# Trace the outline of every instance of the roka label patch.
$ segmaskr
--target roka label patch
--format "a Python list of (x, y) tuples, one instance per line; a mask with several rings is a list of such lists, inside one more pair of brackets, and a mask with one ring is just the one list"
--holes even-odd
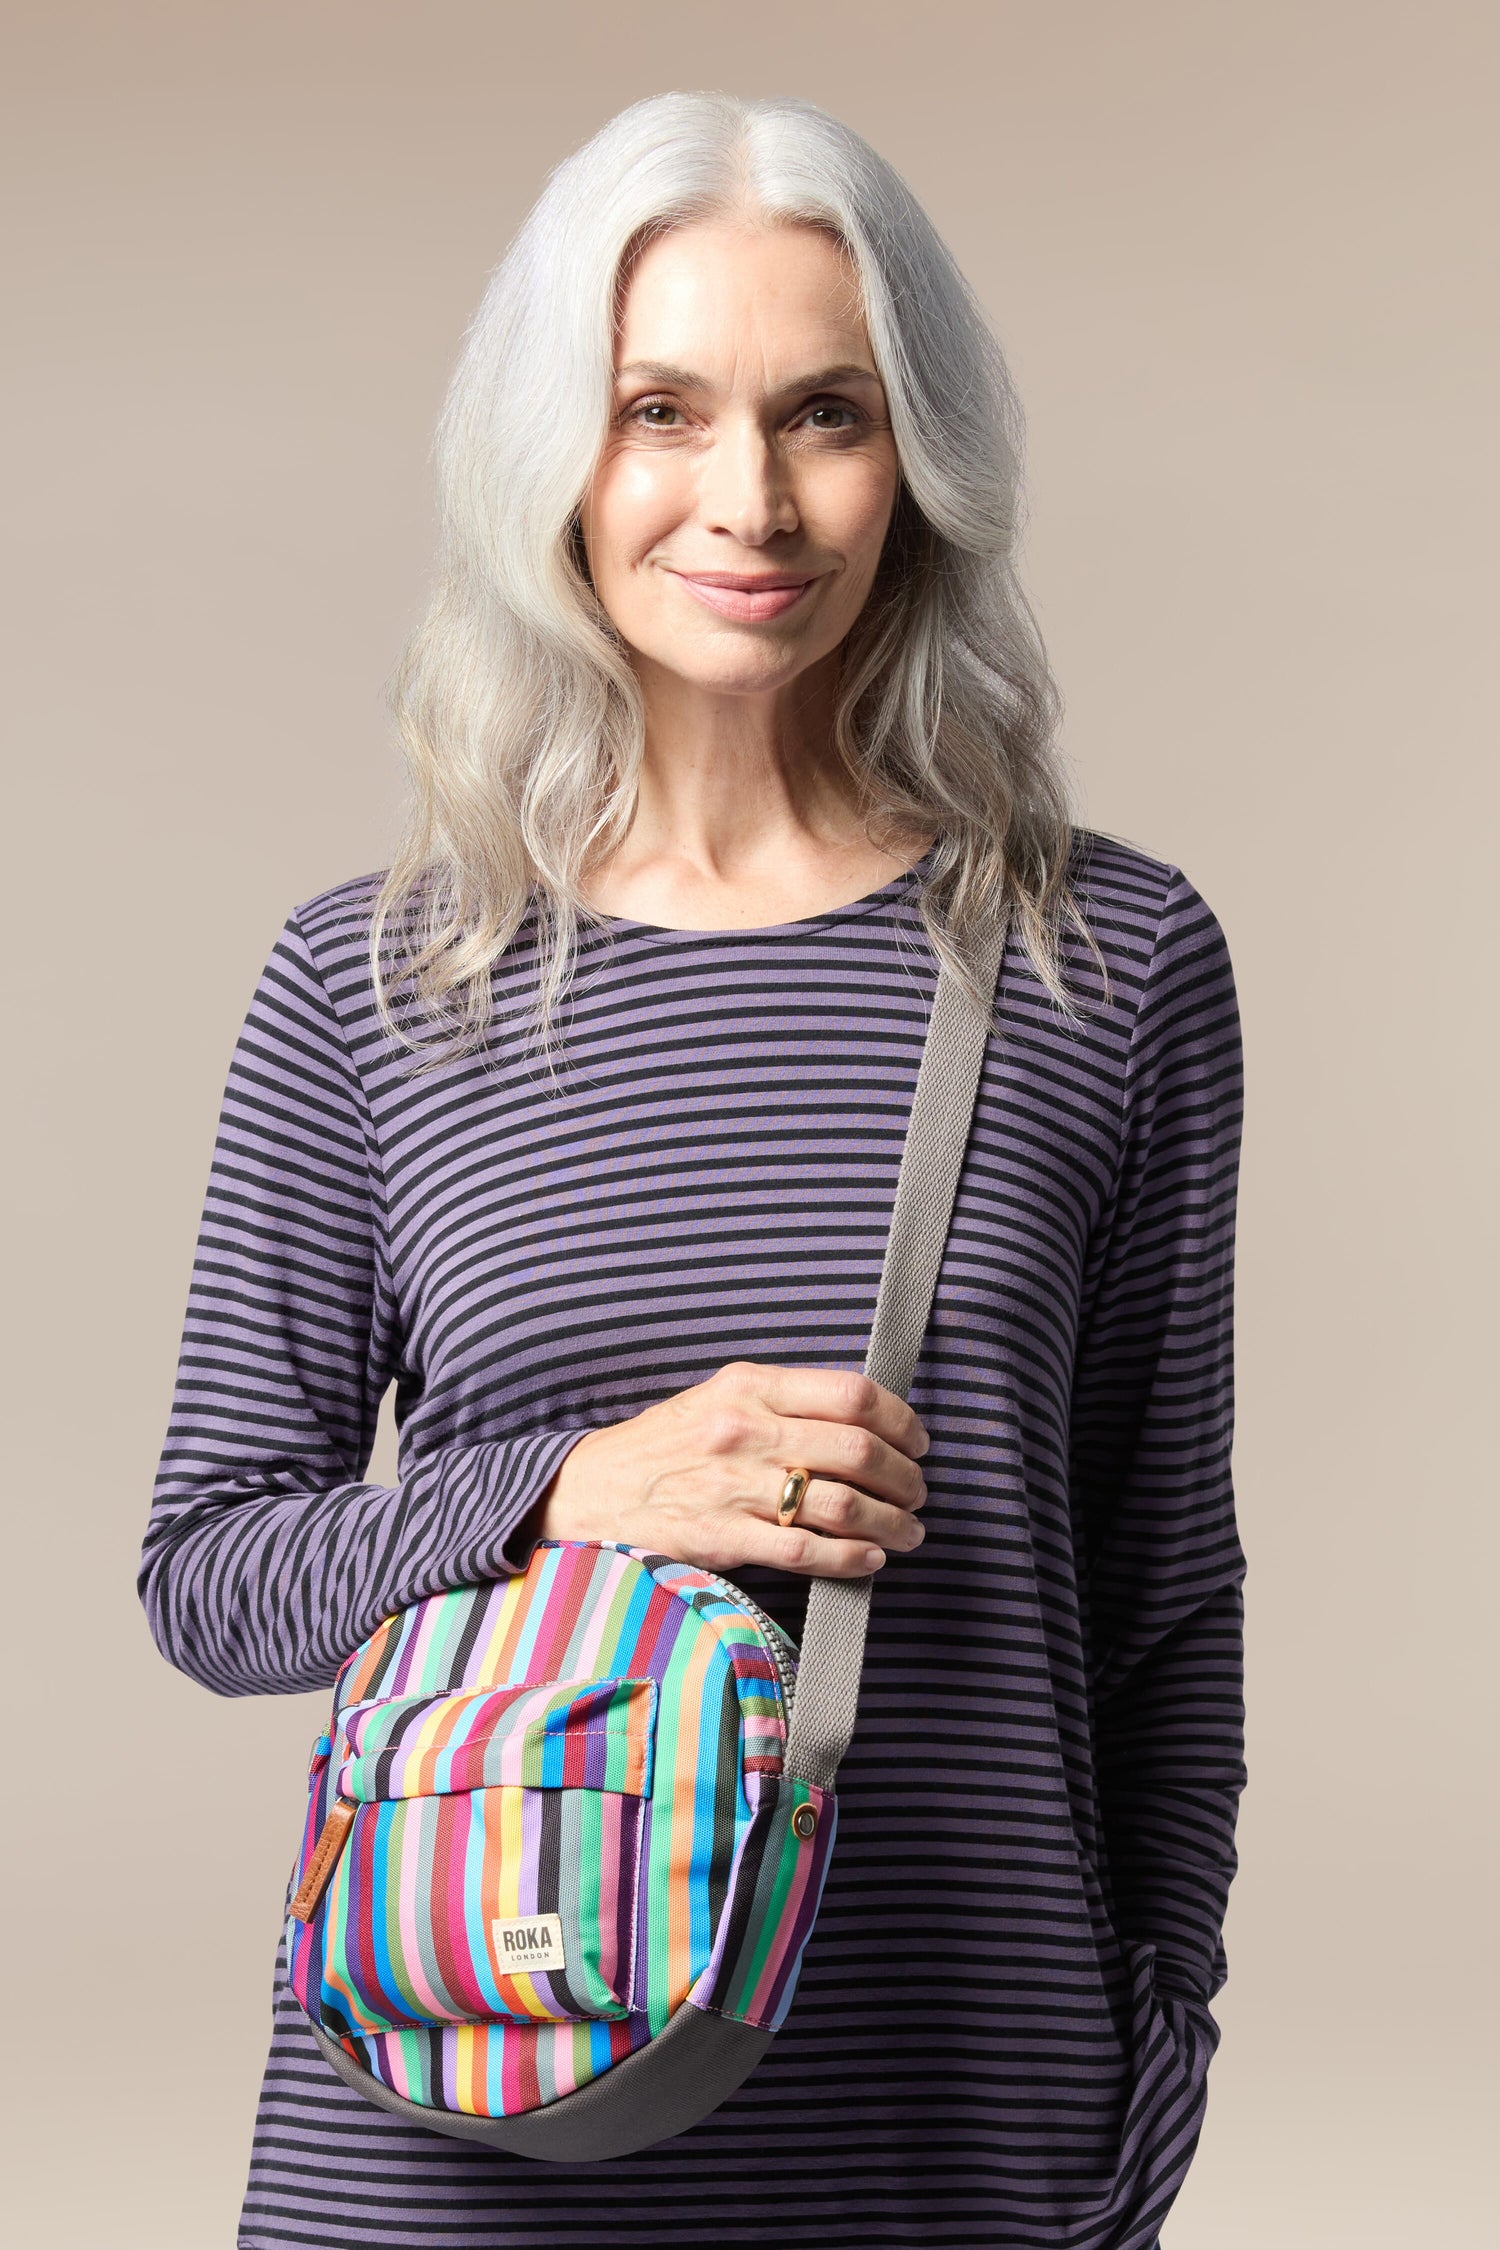
[(492, 1922), (492, 1935), (500, 1969), (503, 1974), (526, 1974), (536, 1971), (563, 1970), (566, 1966), (562, 1925), (558, 1915), (551, 1913), (512, 1919), (497, 1919)]

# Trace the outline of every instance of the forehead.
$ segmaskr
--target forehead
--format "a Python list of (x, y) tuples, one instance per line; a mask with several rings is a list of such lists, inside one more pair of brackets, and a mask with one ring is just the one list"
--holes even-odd
[(805, 225), (754, 226), (718, 221), (683, 224), (648, 244), (625, 277), (616, 334), (616, 367), (635, 358), (669, 360), (691, 367), (750, 350), (767, 361), (815, 364), (847, 360), (874, 368), (858, 298), (857, 273), (846, 249), (824, 230)]

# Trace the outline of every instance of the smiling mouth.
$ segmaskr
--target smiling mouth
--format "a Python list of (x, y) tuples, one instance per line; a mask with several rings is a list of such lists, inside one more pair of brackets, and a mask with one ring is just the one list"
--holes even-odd
[(777, 618), (793, 608), (816, 582), (814, 577), (793, 578), (785, 575), (709, 573), (697, 574), (672, 572), (691, 594), (718, 613), (739, 622), (753, 622)]

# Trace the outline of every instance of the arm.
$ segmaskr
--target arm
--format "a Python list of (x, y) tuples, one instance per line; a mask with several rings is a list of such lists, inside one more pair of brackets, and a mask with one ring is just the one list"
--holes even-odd
[(394, 1373), (401, 1343), (385, 1260), (379, 1177), (364, 1095), (314, 958), (293, 915), (278, 938), (251, 1005), (229, 1070), (192, 1277), (173, 1406), (143, 1548), (139, 1587), (156, 1645), (175, 1666), (222, 1695), (293, 1691), (330, 1684), (342, 1660), (384, 1617), (428, 1593), (524, 1568), (527, 1544), (512, 1539), (580, 1432), (549, 1430), (436, 1452), (390, 1487), (364, 1482), (381, 1398)]
[(1119, 1177), (1093, 1249), (1074, 1389), (1073, 1483), (1083, 1529), (1091, 1691), (1107, 1892), (1120, 1936), (1155, 1945), (1158, 1988), (1207, 2003), (1226, 1980), (1222, 1925), (1236, 1860), (1234, 1832), (1244, 1772), (1242, 1584), (1246, 1566), (1236, 1527), (1230, 1461), (1233, 1420), (1232, 1308), (1235, 1205), (1242, 1109), (1240, 1026), (1232, 971), (1221, 929), (1195, 889), (1177, 874), (1167, 895), (1131, 1038)]

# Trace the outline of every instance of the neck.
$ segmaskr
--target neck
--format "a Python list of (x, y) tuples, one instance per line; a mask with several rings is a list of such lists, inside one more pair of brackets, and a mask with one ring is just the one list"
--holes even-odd
[(848, 777), (835, 758), (832, 741), (837, 658), (831, 658), (765, 695), (716, 693), (638, 658), (646, 721), (645, 749), (632, 821), (624, 841), (586, 878), (584, 894), (599, 911), (684, 927), (747, 927), (801, 917), (853, 899), (891, 879), (920, 855), (930, 838), (917, 835), (873, 842)]
[(760, 857), (774, 857), (800, 836), (834, 838), (859, 826), (847, 779), (837, 773), (832, 748), (837, 659), (811, 666), (785, 686), (759, 694), (714, 692), (644, 659), (637, 661), (646, 716), (645, 748), (635, 813), (626, 847), (629, 858), (672, 852), (721, 875)]

